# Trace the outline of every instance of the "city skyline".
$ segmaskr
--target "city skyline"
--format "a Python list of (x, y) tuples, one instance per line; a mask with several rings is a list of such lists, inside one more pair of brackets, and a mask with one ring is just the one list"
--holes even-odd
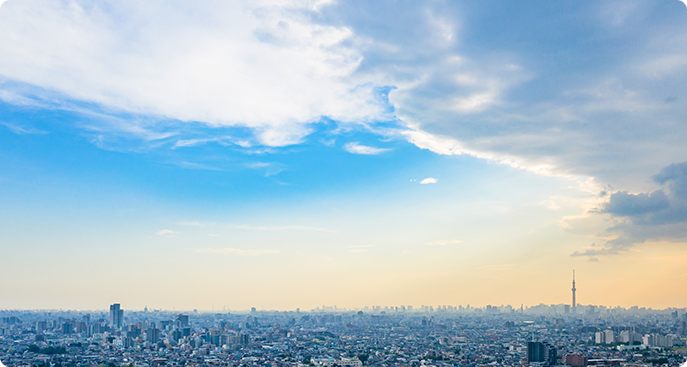
[(447, 1), (273, 0), (180, 2), (117, 0), (0, 0), (0, 277), (0, 309), (97, 309), (114, 301), (133, 309), (313, 309), (327, 304), (350, 309), (367, 305), (509, 305), (570, 304), (665, 308), (687, 306), (687, 93), (687, 4), (680, 0), (540, 1)]
[[(373, 313), (440, 313), (459, 313), (482, 312), (491, 309), (501, 312), (518, 313), (528, 312), (527, 314), (549, 313), (553, 315), (579, 317), (585, 315), (570, 311), (566, 313), (566, 304), (541, 304), (525, 305), (504, 304), (498, 305), (429, 305), (421, 304), (417, 306), (413, 305), (365, 305), (358, 307), (346, 308), (335, 305), (323, 305), (310, 309), (297, 308), (293, 309), (269, 309), (253, 307), (245, 309), (230, 309), (226, 307), (206, 309), (183, 309), (149, 308), (145, 306), (141, 309), (128, 309), (123, 311), (138, 313), (154, 313), (158, 312), (175, 314), (182, 313), (222, 314), (226, 313), (247, 314), (258, 312), (313, 313), (334, 313), (363, 311)], [(665, 312), (677, 310), (685, 311), (685, 307), (654, 308), (637, 305), (629, 307), (598, 305), (577, 305), (586, 310), (593, 309), (597, 312), (633, 311), (640, 312)], [(0, 310), (6, 312), (92, 312), (109, 313), (108, 309), (49, 309), (14, 309)], [(548, 312), (537, 311), (542, 308), (556, 310)]]
[[(210, 310), (187, 309), (180, 309), (150, 308), (146, 305), (141, 309), (128, 309), (132, 312), (191, 312), (196, 313), (200, 312), (213, 313), (237, 312), (241, 313), (270, 312), (348, 312), (353, 311), (405, 313), (423, 313), (468, 312), (497, 310), (501, 312), (522, 313), (533, 310), (537, 313), (541, 313), (542, 306), (545, 310), (554, 309), (554, 314), (576, 317), (585, 315), (582, 313), (578, 315), (578, 307), (587, 313), (610, 311), (635, 311), (648, 312), (681, 310), (687, 313), (687, 307), (669, 307), (662, 309), (655, 309), (638, 305), (634, 305), (630, 307), (598, 305), (590, 304), (581, 306), (576, 300), (575, 272), (573, 269), (572, 290), (572, 304), (560, 303), (545, 304), (543, 303), (526, 305), (521, 303), (519, 307), (508, 304), (494, 305), (490, 304), (484, 305), (467, 304), (451, 305), (447, 304), (439, 305), (422, 304), (418, 306), (409, 304), (395, 305), (367, 305), (348, 308), (335, 305), (323, 305), (309, 310), (298, 307), (294, 309), (270, 309), (251, 307), (247, 309), (228, 309), (224, 304), (221, 309), (215, 309), (214, 304)], [(121, 303), (114, 303), (109, 306), (110, 324), (121, 328), (124, 318)], [(97, 312), (102, 311), (97, 309), (91, 310), (79, 309), (65, 310), (59, 309), (59, 311), (73, 311), (84, 312), (93, 311)], [(58, 311), (55, 309), (43, 309), (39, 308), (25, 311)]]

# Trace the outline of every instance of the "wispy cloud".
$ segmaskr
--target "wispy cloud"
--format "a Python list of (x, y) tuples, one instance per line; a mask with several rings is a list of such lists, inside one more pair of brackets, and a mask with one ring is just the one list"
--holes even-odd
[(191, 147), (199, 145), (202, 145), (211, 142), (216, 142), (222, 140), (222, 138), (207, 138), (203, 139), (182, 139), (177, 141), (174, 145), (172, 149), (174, 149), (182, 147)]
[(444, 246), (452, 244), (458, 244), (463, 242), (459, 240), (437, 240), (439, 241), (434, 241), (425, 243), (425, 245), (430, 246)]
[(19, 135), (26, 134), (46, 134), (49, 132), (44, 131), (31, 127), (25, 127), (5, 122), (0, 122), (0, 125), (2, 125), (8, 128), (14, 133)]
[(201, 170), (218, 171), (222, 171), (224, 170), (220, 168), (198, 163), (185, 161), (180, 161), (178, 162), (174, 162), (178, 167), (188, 169)]
[(433, 184), (438, 182), (438, 179), (430, 177), (428, 178), (426, 178), (421, 181), (420, 184)]
[(349, 252), (354, 253), (360, 253), (369, 251), (367, 249), (374, 246), (375, 245), (351, 245), (346, 247), (350, 248), (349, 249)]
[(277, 175), (282, 172), (286, 169), (285, 165), (279, 163), (265, 162), (252, 162), (245, 164), (246, 167), (257, 170), (263, 170), (265, 177), (273, 176)]
[(234, 225), (233, 228), (238, 229), (248, 230), (267, 231), (274, 231), (297, 230), (316, 231), (334, 233), (338, 233), (338, 231), (325, 228), (312, 227), (308, 226), (295, 225), (281, 226), (261, 226), (239, 225)]
[[(22, 106), (41, 107), (46, 107), (41, 103), (32, 98), (28, 98), (22, 95), (2, 89), (3, 85), (0, 83), (0, 100), (9, 103), (16, 105)], [(1, 5), (2, 0), (0, 0)]]
[(196, 249), (188, 249), (198, 253), (220, 254), (225, 255), (248, 256), (255, 256), (275, 254), (279, 253), (279, 251), (270, 249), (266, 250), (243, 249), (229, 248), (200, 248)]
[(159, 236), (172, 237), (179, 235), (181, 232), (171, 230), (167, 229), (164, 229), (154, 233)]
[(205, 144), (215, 142), (225, 146), (227, 145), (234, 144), (243, 148), (248, 148), (252, 146), (252, 145), (249, 141), (237, 139), (231, 136), (221, 136), (219, 137), (207, 137), (203, 138), (183, 139), (177, 140), (172, 149), (180, 148), (185, 147), (191, 147)]
[(204, 227), (214, 226), (217, 222), (209, 222), (191, 221), (181, 221), (183, 222), (178, 222), (174, 224), (185, 226)]
[(344, 146), (344, 150), (350, 153), (356, 154), (369, 155), (376, 155), (385, 152), (389, 151), (392, 149), (379, 148), (362, 145), (356, 142), (351, 142), (353, 143), (348, 143)]
[(621, 250), (617, 248), (608, 247), (610, 248), (593, 248), (587, 249), (582, 252), (576, 251), (569, 256), (573, 257), (588, 257), (593, 258), (597, 256), (612, 255), (618, 255)]

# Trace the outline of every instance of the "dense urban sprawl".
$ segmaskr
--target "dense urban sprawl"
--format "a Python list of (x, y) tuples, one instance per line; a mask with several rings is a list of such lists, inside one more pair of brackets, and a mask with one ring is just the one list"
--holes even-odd
[(526, 308), (513, 308), (509, 306), (476, 308), (443, 306), (436, 307), (375, 307), (358, 310), (343, 310), (325, 306), (306, 312), (297, 311), (197, 312), (178, 312), (154, 310), (126, 311), (116, 303), (107, 311), (80, 312), (74, 311), (0, 311), (0, 360), (8, 367), (31, 366), (51, 367), (122, 366), (150, 367), (165, 366), (302, 366), (311, 365), (334, 366), (514, 366), (559, 365), (677, 366), (685, 362), (686, 309), (654, 310), (634, 307), (630, 309), (591, 306), (543, 305)]

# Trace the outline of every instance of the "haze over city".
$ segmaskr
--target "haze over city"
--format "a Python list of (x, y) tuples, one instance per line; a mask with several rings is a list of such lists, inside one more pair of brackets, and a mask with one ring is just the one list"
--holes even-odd
[(687, 5), (679, 0), (545, 1), (232, 1), (173, 2), (167, 1), (0, 0), (0, 310), (99, 310), (118, 302), (128, 310), (243, 311), (315, 309), (325, 306), (359, 311), (368, 306), (529, 306), (570, 304), (573, 269), (578, 304), (662, 309), (686, 307), (687, 291)]

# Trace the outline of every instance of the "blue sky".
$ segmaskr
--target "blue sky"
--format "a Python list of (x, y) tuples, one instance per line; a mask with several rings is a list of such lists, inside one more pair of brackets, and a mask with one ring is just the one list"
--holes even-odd
[[(98, 308), (117, 300), (136, 308), (247, 308), (257, 305), (279, 309), (337, 304), (342, 307), (408, 304), (528, 304), (568, 302), (570, 272), (578, 268), (580, 287), (587, 282), (585, 303), (670, 306), (686, 300), (670, 291), (668, 279), (684, 278), (687, 200), (685, 196), (687, 44), (687, 6), (680, 1), (538, 2), (443, 2), (271, 1), (201, 3), (9, 0), (0, 4), (0, 245), (8, 264), (0, 270), (1, 308)], [(615, 291), (631, 284), (640, 291), (629, 293)]]

